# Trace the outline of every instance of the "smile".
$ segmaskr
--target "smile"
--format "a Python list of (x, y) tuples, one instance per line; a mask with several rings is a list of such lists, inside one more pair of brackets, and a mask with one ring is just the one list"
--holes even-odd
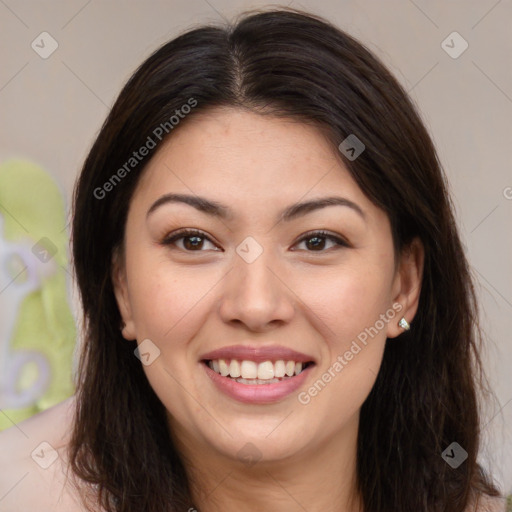
[(239, 402), (251, 404), (269, 404), (283, 400), (301, 387), (311, 374), (317, 362), (313, 356), (303, 353), (282, 345), (249, 344), (248, 343), (221, 347), (202, 354), (199, 359), (199, 363), (214, 386), (214, 390), (219, 391), (224, 395)]
[[(201, 364), (215, 389), (227, 397), (243, 403), (258, 405), (269, 404), (281, 401), (304, 386), (306, 380), (315, 366), (313, 362), (302, 363), (291, 360), (263, 361), (259, 363), (249, 360), (234, 360), (218, 359), (216, 360), (202, 360)], [(233, 366), (233, 375), (230, 374)]]

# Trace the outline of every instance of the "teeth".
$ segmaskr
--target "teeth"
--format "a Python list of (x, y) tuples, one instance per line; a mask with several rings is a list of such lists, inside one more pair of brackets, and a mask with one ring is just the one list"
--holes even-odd
[(225, 360), (221, 359), (220, 358), (218, 362), (221, 376), (227, 376), (229, 373), (229, 368)]
[(271, 361), (267, 361), (260, 363), (258, 366), (258, 379), (265, 380), (271, 379), (274, 378), (274, 366)]
[(274, 367), (274, 376), (277, 378), (281, 378), (285, 376), (286, 371), (285, 369), (285, 365), (284, 361), (280, 360), (275, 362)]
[(244, 360), (241, 364), (241, 377), (245, 379), (252, 379), (257, 378), (258, 374), (258, 368), (256, 363), (252, 361)]
[(231, 362), (229, 368), (229, 375), (234, 378), (240, 377), (241, 376), (241, 372), (240, 363), (236, 360), (231, 360)]
[(303, 371), (304, 364), (300, 362), (279, 360), (274, 362), (268, 361), (258, 363), (248, 360), (239, 361), (234, 359), (230, 360), (221, 359), (217, 360), (209, 361), (208, 366), (223, 377), (229, 376), (239, 382), (246, 384), (256, 384), (277, 382), (281, 379), (298, 375)]
[(269, 384), (276, 383), (280, 382), (279, 379), (275, 378), (267, 380), (255, 379), (247, 379), (239, 378), (234, 380), (236, 380), (236, 382), (248, 385), (254, 385)]

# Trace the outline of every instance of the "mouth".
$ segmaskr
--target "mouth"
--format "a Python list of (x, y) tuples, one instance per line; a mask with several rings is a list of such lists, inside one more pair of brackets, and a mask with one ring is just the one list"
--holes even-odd
[(310, 375), (312, 370), (317, 365), (312, 361), (306, 361), (284, 360), (284, 359), (256, 361), (248, 359), (202, 359), (200, 362), (215, 389), (229, 398), (246, 404), (257, 405), (272, 404), (285, 399), (302, 387)]
[(265, 385), (276, 384), (296, 377), (304, 371), (314, 365), (314, 361), (306, 361), (306, 362), (291, 360), (269, 360), (261, 362), (250, 360), (224, 359), (206, 359), (201, 362), (209, 367), (212, 371), (221, 376), (243, 385)]

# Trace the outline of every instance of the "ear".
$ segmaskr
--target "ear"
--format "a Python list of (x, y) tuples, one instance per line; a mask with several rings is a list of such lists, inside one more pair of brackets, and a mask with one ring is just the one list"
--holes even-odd
[[(393, 284), (392, 291), (394, 309), (398, 311), (398, 315), (388, 323), (387, 332), (387, 337), (392, 338), (396, 337), (404, 332), (404, 329), (397, 324), (402, 317), (411, 325), (418, 308), (421, 289), (424, 264), (424, 246), (419, 238), (415, 237), (401, 252), (398, 267)], [(397, 308), (399, 304), (402, 308)]]
[(117, 303), (123, 323), (122, 327), (120, 326), (123, 337), (128, 340), (136, 340), (135, 330), (129, 297), (124, 259), (121, 248), (115, 248), (112, 259), (112, 282)]

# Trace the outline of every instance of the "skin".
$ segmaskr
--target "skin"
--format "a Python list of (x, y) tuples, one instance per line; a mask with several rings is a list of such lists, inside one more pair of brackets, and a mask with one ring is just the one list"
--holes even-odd
[[(390, 225), (386, 214), (369, 201), (349, 174), (340, 157), (315, 126), (224, 107), (199, 114), (184, 121), (149, 162), (133, 196), (128, 213), (123, 249), (113, 259), (113, 278), (117, 301), (124, 321), (123, 336), (128, 340), (149, 340), (161, 353), (144, 370), (154, 390), (166, 407), (173, 438), (185, 462), (196, 507), (203, 512), (246, 510), (251, 511), (358, 511), (361, 506), (355, 488), (356, 443), (360, 409), (375, 382), (387, 338), (394, 338), (404, 331), (397, 323), (402, 316), (412, 323), (418, 305), (424, 256), (421, 244), (417, 239), (395, 260)], [(342, 356), (360, 334), (394, 306), (402, 308), (306, 406), (298, 401), (297, 391), (274, 404), (243, 404), (219, 392), (206, 374), (200, 360), (202, 354), (227, 345), (240, 344), (283, 345), (312, 356), (316, 363), (301, 391), (306, 390)], [(148, 215), (148, 210), (161, 196), (171, 193), (192, 194), (228, 205), (233, 217), (220, 220), (181, 203), (165, 203)], [(291, 204), (327, 196), (341, 196), (357, 204), (364, 213), (364, 218), (348, 206), (329, 206), (289, 221), (275, 221), (280, 212)], [(248, 235), (254, 238), (264, 251), (254, 262), (248, 264), (235, 250)], [(183, 227), (203, 231), (202, 244), (185, 237), (166, 245), (162, 241)], [(349, 246), (340, 246), (324, 237), (319, 248), (306, 232), (324, 230), (347, 240)], [(251, 442), (257, 459), (253, 464), (240, 459), (238, 452)]]

